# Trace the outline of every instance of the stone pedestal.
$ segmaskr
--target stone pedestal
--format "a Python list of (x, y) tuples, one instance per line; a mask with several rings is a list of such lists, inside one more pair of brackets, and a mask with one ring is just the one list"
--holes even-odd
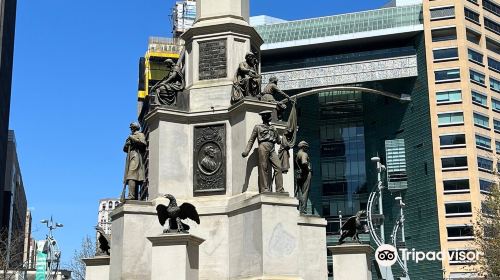
[(333, 253), (333, 274), (335, 279), (364, 280), (372, 280), (371, 269), (371, 255), (373, 252), (372, 248), (368, 245), (356, 244), (344, 244), (346, 245), (332, 246), (327, 247)]
[(178, 280), (199, 280), (199, 245), (204, 242), (204, 240), (196, 236), (189, 234), (161, 234), (163, 235), (146, 238), (152, 243), (151, 272), (151, 280), (175, 279)]
[(105, 280), (109, 279), (109, 275), (110, 257), (108, 256), (101, 256), (103, 257), (99, 257), (84, 259), (82, 259), (86, 266), (85, 279), (88, 280)]
[(159, 223), (153, 203), (149, 202), (131, 201), (126, 201), (124, 204), (118, 207), (111, 213), (112, 225), (112, 233), (110, 270), (109, 277), (110, 280), (119, 280), (123, 279), (132, 280), (139, 280), (150, 279), (151, 248), (151, 244), (145, 237), (152, 236), (162, 233), (163, 229)]

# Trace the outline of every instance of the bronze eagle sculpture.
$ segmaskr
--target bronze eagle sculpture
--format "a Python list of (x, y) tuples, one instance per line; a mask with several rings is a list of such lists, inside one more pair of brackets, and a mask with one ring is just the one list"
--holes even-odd
[(159, 204), (156, 208), (157, 213), (160, 224), (164, 227), (163, 233), (169, 233), (171, 229), (173, 230), (177, 230), (178, 233), (188, 233), (190, 228), (189, 226), (181, 221), (188, 218), (194, 221), (198, 224), (200, 224), (200, 219), (196, 207), (189, 203), (184, 203), (178, 207), (176, 200), (174, 196), (170, 194), (167, 194), (163, 196), (169, 200), (168, 206), (162, 205), (164, 204)]
[(97, 241), (96, 252), (96, 256), (105, 256), (105, 255), (109, 256), (110, 254), (110, 236), (104, 232), (104, 231), (100, 226), (96, 226), (95, 228), (98, 234)]
[(362, 215), (366, 215), (366, 210), (362, 210), (357, 212), (355, 216), (350, 217), (343, 225), (342, 223), (341, 232), (341, 236), (338, 242), (339, 245), (344, 243), (344, 239), (348, 237), (351, 237), (353, 241), (356, 241), (361, 244), (358, 233), (363, 233), (367, 232), (366, 224), (364, 227), (361, 222), (361, 217)]

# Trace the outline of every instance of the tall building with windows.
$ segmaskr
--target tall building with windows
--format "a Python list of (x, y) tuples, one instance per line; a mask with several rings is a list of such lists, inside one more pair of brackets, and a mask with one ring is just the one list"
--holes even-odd
[(196, 0), (184, 0), (182, 1), (176, 1), (173, 10), (172, 15), (173, 29), (173, 33), (174, 37), (178, 37), (193, 25), (196, 18)]
[(9, 130), (7, 152), (7, 164), (3, 192), (3, 213), (1, 221), (2, 229), (2, 233), (8, 233), (1, 238), (6, 238), (9, 250), (11, 265), (16, 266), (23, 262), (23, 257), (26, 228), (32, 226), (27, 223), (27, 201), (16, 147), (16, 143), (14, 131)]
[(119, 200), (117, 199), (108, 198), (104, 199), (101, 199), (99, 202), (98, 216), (97, 225), (101, 227), (104, 231), (107, 234), (111, 234), (111, 223), (110, 214), (119, 204)]
[[(358, 211), (367, 208), (370, 194), (375, 188), (377, 176), (375, 163), (370, 160), (377, 155), (388, 168), (383, 182), (386, 186), (383, 211), (385, 218), (382, 235), (387, 243), (391, 243), (391, 233), (400, 212), (396, 197), (401, 196), (406, 204), (405, 243), (402, 242), (401, 233), (397, 234), (397, 246), (422, 251), (437, 251), (441, 249), (436, 195), (431, 120), (427, 74), (426, 45), (422, 15), (423, 7), (421, 1), (392, 1), (380, 9), (316, 18), (259, 25), (255, 27), (265, 42), (261, 49), (263, 83), (271, 76), (276, 76), (279, 81), (278, 86), (292, 96), (311, 90), (319, 90), (319, 94), (298, 99), (299, 139), (310, 143), (310, 155), (313, 160), (313, 179), (310, 197), (310, 212), (318, 214), (328, 219), (327, 242), (332, 245), (338, 242), (340, 224)], [(408, 271), (412, 279), (442, 279), (442, 264), (438, 262), (414, 263), (408, 261)], [(395, 277), (403, 277), (403, 273), (395, 265), (391, 271)], [(367, 235), (363, 235), (366, 242), (371, 238)], [(404, 100), (409, 96), (410, 102)]]
[[(497, 156), (500, 152), (500, 3), (494, 0), (435, 0), (425, 2), (423, 11), (425, 31), (428, 82), (433, 144), (434, 161), (436, 178), (435, 182), (439, 223), (440, 243), (443, 251), (456, 250), (474, 250), (470, 245), (473, 235), (473, 225), (484, 198), (488, 193), (492, 182), (496, 181), (499, 161)], [(460, 279), (474, 276), (472, 272), (463, 269), (463, 262), (452, 259), (442, 264), (447, 277)]]
[[(0, 190), (4, 188), (3, 184), (5, 180), (6, 163), (8, 140), (9, 119), (12, 75), (15, 27), (16, 11), (16, 0), (0, 0)], [(5, 208), (3, 204), (3, 191), (0, 191), (0, 215), (2, 217)]]

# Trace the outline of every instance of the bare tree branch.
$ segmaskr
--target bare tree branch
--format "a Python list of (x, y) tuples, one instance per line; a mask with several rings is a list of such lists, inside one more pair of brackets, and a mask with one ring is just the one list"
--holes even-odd
[(89, 258), (94, 258), (96, 250), (95, 243), (91, 237), (87, 234), (82, 240), (80, 249), (75, 250), (71, 260), (68, 266), (68, 270), (72, 271), (72, 279), (79, 280), (85, 280), (85, 271), (86, 267), (82, 259)]
[(7, 228), (0, 229), (0, 271), (2, 275), (3, 279), (14, 279), (18, 273), (23, 271), (26, 269), (25, 264), (23, 259), (24, 253), (24, 245), (25, 239), (24, 232), (20, 232), (14, 231), (10, 233), (10, 240), (9, 237), (9, 232)]

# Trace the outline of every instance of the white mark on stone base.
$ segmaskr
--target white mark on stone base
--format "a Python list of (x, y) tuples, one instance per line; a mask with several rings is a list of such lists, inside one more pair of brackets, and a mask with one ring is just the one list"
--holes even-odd
[(271, 236), (268, 247), (270, 255), (278, 257), (288, 256), (293, 252), (296, 247), (296, 238), (286, 231), (281, 223), (278, 223), (275, 227)]

